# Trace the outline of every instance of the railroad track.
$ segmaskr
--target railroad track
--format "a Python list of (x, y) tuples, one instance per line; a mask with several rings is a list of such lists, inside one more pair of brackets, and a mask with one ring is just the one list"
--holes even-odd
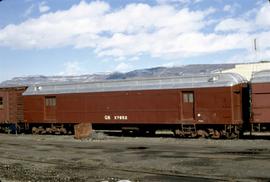
[(134, 173), (139, 174), (152, 175), (158, 177), (164, 178), (170, 181), (170, 179), (185, 181), (211, 181), (209, 182), (216, 181), (228, 181), (232, 180), (232, 178), (226, 177), (209, 176), (196, 174), (186, 174), (177, 172), (169, 171), (155, 171), (147, 169), (135, 169), (131, 167), (132, 168), (113, 167), (107, 166), (103, 164), (99, 164), (94, 166), (91, 166), (83, 164), (76, 164), (69, 162), (64, 162), (58, 163), (60, 162), (47, 161), (43, 161), (32, 159), (23, 159), (15, 157), (2, 157), (1, 155), (0, 159), (11, 160), (26, 162), (40, 164), (59, 165), (59, 164), (63, 165), (65, 169), (75, 169), (94, 170), (92, 169), (100, 170), (98, 169), (106, 170), (115, 171), (119, 172), (120, 171), (128, 173)]

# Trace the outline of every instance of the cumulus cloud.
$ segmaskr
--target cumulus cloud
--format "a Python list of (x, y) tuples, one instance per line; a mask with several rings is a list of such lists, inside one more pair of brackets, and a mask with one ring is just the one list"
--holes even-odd
[(195, 4), (200, 2), (203, 0), (157, 0), (157, 3), (162, 4), (171, 4), (175, 3), (186, 4)]
[(223, 7), (223, 11), (228, 12), (232, 14), (234, 14), (239, 7), (240, 9), (240, 5), (238, 3), (234, 3), (232, 4), (228, 4)]
[[(201, 10), (192, 10), (189, 8), (180, 8), (166, 3), (149, 6), (151, 5), (141, 3), (135, 4), (129, 4), (124, 7), (117, 9), (112, 9), (108, 3), (101, 1), (96, 1), (88, 3), (83, 1), (69, 9), (54, 12), (46, 13), (35, 19), (30, 19), (17, 25), (9, 25), (0, 30), (0, 46), (16, 48), (29, 49), (37, 48), (38, 49), (63, 47), (64, 46), (71, 46), (78, 49), (85, 48), (91, 49), (98, 57), (111, 57), (120, 62), (129, 57), (139, 57), (146, 54), (152, 57), (167, 58), (182, 58), (207, 54), (223, 51), (239, 49), (247, 49), (250, 45), (250, 40), (254, 38), (264, 38), (267, 44), (266, 49), (269, 45), (270, 40), (266, 37), (270, 32), (269, 28), (270, 22), (269, 7), (262, 6), (252, 21), (248, 21), (246, 17), (230, 18), (222, 20), (218, 23), (214, 23), (215, 27), (213, 32), (204, 33), (204, 29), (208, 27), (211, 22), (215, 22), (212, 15), (217, 11), (213, 8), (209, 8)], [(192, 0), (174, 0), (185, 3), (197, 3), (200, 1)], [(264, 28), (256, 34), (257, 28), (254, 24)], [(119, 65), (119, 70), (128, 65)]]
[[(79, 4), (74, 6), (67, 10), (45, 14), (36, 19), (30, 19), (18, 25), (8, 25), (0, 31), (0, 38), (2, 46), (6, 46), (20, 48), (51, 48), (71, 45), (77, 48), (87, 47), (94, 48), (96, 53), (100, 55), (122, 56), (132, 54), (140, 54), (149, 51), (154, 42), (161, 40), (172, 42), (175, 37), (186, 32), (191, 32), (198, 31), (204, 27), (207, 22), (203, 19), (207, 16), (212, 13), (213, 9), (208, 9), (204, 11), (192, 11), (188, 9), (184, 9), (178, 10), (171, 6), (164, 5), (160, 6), (150, 6), (146, 4), (130, 4), (123, 8), (116, 11), (111, 11), (109, 4), (100, 1), (89, 3), (83, 1)], [(143, 38), (146, 40), (135, 40)], [(157, 45), (157, 50), (161, 45)]]
[(215, 27), (215, 31), (221, 31), (225, 32), (228, 31), (234, 31), (239, 32), (237, 31), (244, 32), (248, 32), (252, 31), (256, 28), (253, 23), (247, 20), (243, 19), (236, 19), (230, 18), (222, 21)]
[(270, 7), (268, 3), (267, 5), (263, 6), (259, 11), (256, 18), (256, 23), (259, 25), (265, 27), (263, 28), (267, 28), (270, 29)]
[(88, 4), (83, 1), (79, 4), (72, 7), (68, 10), (45, 14), (36, 19), (30, 19), (18, 25), (11, 24), (0, 30), (0, 45), (5, 46), (19, 48), (49, 48), (60, 47), (70, 45), (76, 45), (76, 40), (81, 36), (86, 36), (91, 37), (91, 35), (95, 36), (100, 32), (97, 23), (100, 15), (101, 15), (109, 8), (107, 3), (99, 2), (95, 2)]
[(45, 1), (42, 1), (39, 5), (38, 7), (40, 12), (40, 13), (44, 13), (50, 10), (50, 8)]
[[(244, 16), (236, 18), (228, 18), (223, 20), (218, 24), (217, 25), (215, 29), (217, 31), (240, 31), (244, 32), (255, 31), (270, 31), (270, 8), (269, 3), (265, 4), (265, 3), (258, 9), (253, 9), (245, 13)], [(252, 17), (256, 16), (255, 17), (255, 18)]]
[[(244, 49), (248, 50), (248, 48), (250, 48), (253, 43), (250, 41), (256, 38), (259, 43), (260, 43), (260, 47), (261, 51), (265, 51), (265, 53), (261, 54), (263, 59), (264, 58), (269, 58), (268, 53), (270, 46), (270, 7), (268, 3), (267, 4), (263, 3), (261, 7), (256, 10), (254, 9), (248, 12), (241, 17), (241, 16), (237, 18), (228, 18), (221, 21), (216, 25), (215, 30), (217, 32), (221, 32), (224, 34), (231, 36), (234, 34), (239, 34), (239, 37), (235, 37), (237, 38), (242, 37), (245, 43), (241, 42)], [(250, 15), (256, 16), (254, 18)]]

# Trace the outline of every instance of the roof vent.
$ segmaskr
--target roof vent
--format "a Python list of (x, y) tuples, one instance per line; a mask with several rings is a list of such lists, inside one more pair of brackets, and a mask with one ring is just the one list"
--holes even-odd
[(214, 76), (207, 81), (209, 82), (215, 82), (219, 80), (219, 76), (217, 75), (215, 76)]
[(42, 90), (42, 87), (40, 86), (35, 86), (34, 89), (34, 91), (38, 91)]

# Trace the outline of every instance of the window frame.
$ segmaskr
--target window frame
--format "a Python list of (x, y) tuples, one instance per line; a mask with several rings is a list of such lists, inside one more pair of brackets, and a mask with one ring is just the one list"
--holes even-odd
[(183, 98), (183, 103), (194, 103), (194, 93), (192, 92), (183, 92), (182, 95), (183, 95), (182, 100)]
[(4, 109), (4, 99), (1, 95), (0, 100), (0, 109)]
[(45, 107), (56, 107), (56, 96), (45, 96)]

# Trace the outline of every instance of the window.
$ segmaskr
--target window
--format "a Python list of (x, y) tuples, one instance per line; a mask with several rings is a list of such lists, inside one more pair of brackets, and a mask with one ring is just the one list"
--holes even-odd
[(184, 103), (193, 103), (194, 102), (193, 93), (183, 93), (183, 99)]
[(189, 93), (189, 102), (192, 103), (193, 103), (193, 93)]
[(184, 93), (183, 95), (183, 99), (185, 103), (188, 103), (189, 102), (189, 98), (187, 93)]
[(56, 97), (55, 96), (51, 96), (49, 97), (45, 97), (45, 105), (48, 106), (56, 106)]
[(0, 97), (0, 109), (4, 108), (3, 97)]

